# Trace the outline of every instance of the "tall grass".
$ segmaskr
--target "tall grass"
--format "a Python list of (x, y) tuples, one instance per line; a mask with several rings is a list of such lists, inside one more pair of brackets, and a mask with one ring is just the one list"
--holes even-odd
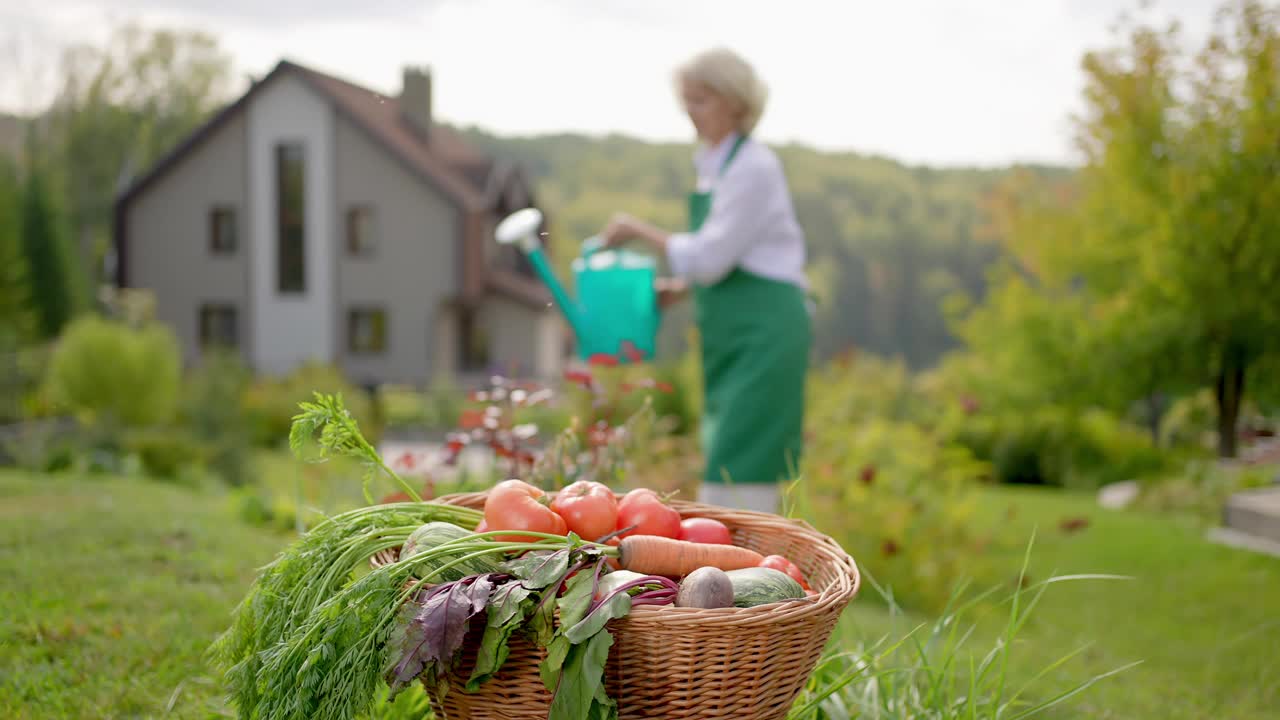
[[(887, 636), (868, 642), (860, 637), (847, 616), (841, 622), (833, 649), (822, 658), (794, 705), (788, 720), (921, 720), (1015, 720), (1046, 716), (1096, 683), (1139, 664), (1133, 663), (1092, 677), (1069, 688), (1047, 692), (1034, 686), (1046, 676), (1064, 665), (1088, 647), (1082, 647), (1049, 664), (1026, 682), (1013, 688), (1009, 673), (1017, 637), (1050, 585), (1063, 582), (1119, 580), (1128, 578), (1115, 575), (1059, 575), (1029, 586), (1026, 571), (1035, 539), (1032, 535), (1015, 588), (996, 605), (1008, 607), (1002, 631), (988, 647), (978, 647), (974, 641), (977, 625), (969, 620), (977, 608), (987, 605), (1000, 590), (999, 585), (966, 600), (967, 582), (956, 587), (945, 610), (930, 622), (922, 623), (894, 641)], [(889, 590), (882, 587), (863, 569), (861, 579), (878, 593), (896, 616), (902, 613)]]

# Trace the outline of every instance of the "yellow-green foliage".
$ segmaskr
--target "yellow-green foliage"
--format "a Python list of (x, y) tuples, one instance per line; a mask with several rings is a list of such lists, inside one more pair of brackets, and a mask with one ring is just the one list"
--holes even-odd
[(137, 328), (96, 316), (83, 316), (69, 325), (59, 341), (50, 363), (47, 379), (52, 401), (91, 423), (118, 423), (133, 427), (162, 424), (170, 420), (175, 410), (181, 371), (180, 349), (171, 331), (159, 324), (147, 324)]
[(946, 600), (963, 573), (973, 575), (980, 570), (982, 551), (991, 540), (987, 528), (977, 528), (972, 521), (978, 482), (987, 468), (959, 445), (944, 445), (919, 425), (894, 417), (907, 414), (910, 402), (905, 376), (890, 365), (862, 362), (836, 365), (813, 372), (811, 379), (807, 416), (808, 432), (802, 478), (795, 486), (793, 499), (800, 514), (809, 516), (817, 527), (835, 537), (876, 581), (890, 586), (900, 603), (923, 609), (938, 609)]
[(249, 418), (255, 443), (264, 446), (280, 446), (287, 441), (293, 417), (300, 412), (299, 403), (313, 400), (313, 393), (340, 394), (346, 407), (356, 420), (367, 439), (376, 443), (381, 427), (374, 402), (364, 390), (349, 383), (339, 370), (331, 366), (317, 363), (309, 363), (300, 366), (288, 375), (280, 378), (266, 377), (258, 379), (247, 391), (243, 400), (245, 412)]

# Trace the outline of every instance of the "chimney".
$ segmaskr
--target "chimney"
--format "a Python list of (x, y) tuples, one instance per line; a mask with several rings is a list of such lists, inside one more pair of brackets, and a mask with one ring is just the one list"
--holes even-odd
[(424, 136), (428, 134), (432, 123), (432, 83), (429, 69), (418, 67), (405, 67), (403, 71), (403, 82), (401, 95), (399, 101), (401, 114)]

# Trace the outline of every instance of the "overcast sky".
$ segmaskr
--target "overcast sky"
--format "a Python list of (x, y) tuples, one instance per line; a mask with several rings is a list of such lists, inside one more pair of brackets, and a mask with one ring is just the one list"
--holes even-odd
[[(1110, 43), (1109, 27), (1120, 12), (1137, 6), (1132, 0), (515, 0), (0, 0), (0, 63), (0, 110), (23, 110), (47, 101), (48, 78), (59, 47), (74, 41), (102, 41), (112, 23), (134, 18), (148, 24), (195, 26), (215, 33), (242, 76), (263, 74), (283, 56), (390, 94), (397, 92), (403, 64), (429, 65), (435, 79), (435, 113), (445, 121), (522, 134), (556, 131), (621, 132), (651, 139), (687, 141), (691, 131), (671, 92), (670, 71), (682, 58), (708, 45), (727, 44), (750, 58), (769, 84), (772, 96), (758, 132), (768, 142), (797, 141), (822, 148), (885, 154), (908, 162), (991, 165), (1019, 161), (1072, 162), (1069, 115), (1080, 106), (1082, 52)], [(1214, 0), (1162, 0), (1157, 17), (1176, 16), (1194, 37), (1210, 26)]]

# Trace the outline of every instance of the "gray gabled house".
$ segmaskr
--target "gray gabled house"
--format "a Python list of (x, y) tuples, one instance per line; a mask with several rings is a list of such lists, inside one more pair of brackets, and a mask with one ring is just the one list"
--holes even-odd
[(432, 122), (431, 76), (421, 69), (405, 69), (400, 97), (388, 97), (285, 60), (124, 190), (116, 202), (114, 224), (117, 285), (152, 291), (158, 319), (174, 329), (189, 363), (211, 344), (232, 345), (259, 374), (283, 374), (307, 360), (333, 363), (359, 384), (388, 382), (422, 384), (441, 374), (454, 377), (498, 371), (525, 377), (555, 377), (565, 356), (564, 329), (523, 255), (492, 242), (493, 226), (507, 213), (534, 204), (532, 189), (520, 169), (483, 155), (452, 130)]

